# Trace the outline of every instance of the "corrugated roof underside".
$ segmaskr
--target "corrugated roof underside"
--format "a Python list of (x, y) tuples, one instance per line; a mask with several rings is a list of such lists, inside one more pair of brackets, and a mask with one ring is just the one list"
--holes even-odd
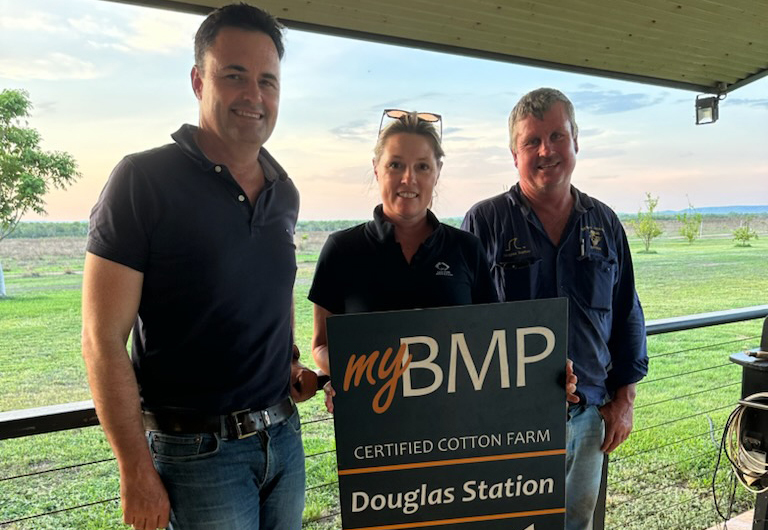
[[(286, 22), (330, 33), (355, 34), (371, 39), (416, 44), (423, 43), (425, 47), (507, 60), (599, 72), (653, 82), (715, 88), (720, 83), (731, 85), (765, 73), (768, 69), (768, 0), (568, 0), (548, 1), (430, 0), (256, 0), (255, 2)], [(132, 1), (136, 3), (188, 6), (217, 6), (227, 4), (232, 0)]]

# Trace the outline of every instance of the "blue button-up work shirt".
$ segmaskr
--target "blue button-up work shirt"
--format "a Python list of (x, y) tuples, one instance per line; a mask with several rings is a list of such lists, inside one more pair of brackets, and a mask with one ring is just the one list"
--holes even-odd
[(462, 228), (477, 235), (483, 243), (500, 300), (509, 301), (564, 297), (569, 299), (568, 355), (573, 361), (578, 381), (578, 390), (587, 404), (601, 404), (618, 388), (638, 381), (646, 375), (648, 362), (643, 312), (635, 288), (631, 256), (625, 232), (615, 213), (607, 206), (572, 187), (574, 208), (558, 245), (552, 243), (539, 219), (522, 194), (518, 184), (507, 192), (479, 203), (470, 209), (462, 224)]

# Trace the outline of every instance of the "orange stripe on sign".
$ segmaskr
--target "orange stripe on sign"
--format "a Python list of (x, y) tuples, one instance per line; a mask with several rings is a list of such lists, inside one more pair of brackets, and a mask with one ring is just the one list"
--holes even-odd
[(515, 459), (532, 458), (565, 454), (565, 449), (499, 455), (476, 457), (465, 458), (449, 460), (443, 460), (404, 464), (347, 469), (338, 471), (339, 476), (382, 472), (433, 467), (440, 467), (463, 464), (509, 460)]
[(438, 526), (449, 524), (456, 524), (516, 518), (554, 514), (565, 513), (565, 508), (550, 509), (522, 512), (498, 514), (439, 520), (387, 525), (368, 527), (351, 528), (346, 527), (342, 530), (392, 530)]

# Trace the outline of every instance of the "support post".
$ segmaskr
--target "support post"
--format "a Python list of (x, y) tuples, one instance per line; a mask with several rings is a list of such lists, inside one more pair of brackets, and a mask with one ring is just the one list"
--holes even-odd
[(609, 455), (605, 454), (604, 457), (601, 482), (598, 498), (593, 517), (593, 530), (604, 530), (605, 526), (606, 499), (607, 497), (607, 479), (608, 473)]

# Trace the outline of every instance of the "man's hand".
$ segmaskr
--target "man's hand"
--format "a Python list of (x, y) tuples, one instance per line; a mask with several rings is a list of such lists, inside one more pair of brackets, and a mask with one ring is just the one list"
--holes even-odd
[(631, 384), (619, 389), (613, 399), (604, 405), (599, 410), (605, 422), (605, 438), (601, 448), (604, 453), (609, 454), (628, 438), (633, 426), (633, 410), (635, 394), (635, 385)]
[(317, 374), (299, 362), (299, 352), (298, 347), (294, 344), (293, 359), (291, 366), (291, 396), (296, 403), (302, 402), (314, 396), (317, 390)]
[(124, 523), (131, 526), (136, 530), (147, 530), (166, 529), (169, 523), (170, 504), (166, 490), (156, 470), (151, 466), (147, 468), (121, 471), (120, 489)]
[(328, 412), (333, 414), (334, 410), (333, 402), (333, 398), (336, 394), (334, 389), (333, 389), (329, 380), (323, 387), (325, 395), (325, 404)]

